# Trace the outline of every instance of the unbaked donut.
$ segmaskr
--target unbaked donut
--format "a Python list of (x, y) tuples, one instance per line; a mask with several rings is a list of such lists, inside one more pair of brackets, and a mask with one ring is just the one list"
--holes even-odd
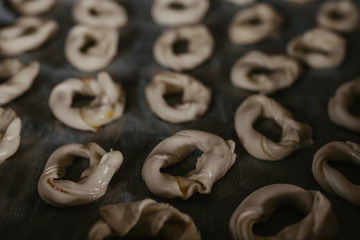
[[(176, 123), (184, 122), (194, 120), (204, 114), (208, 108), (211, 98), (211, 90), (203, 85), (201, 82), (188, 75), (170, 72), (160, 72), (155, 74), (151, 82), (147, 86), (145, 90), (145, 95), (148, 103), (151, 109), (157, 116), (166, 121)], [(167, 94), (181, 93), (183, 91), (182, 99), (182, 103), (172, 106), (167, 103), (164, 97)]]
[[(154, 56), (158, 63), (166, 67), (169, 67), (177, 71), (194, 69), (208, 59), (212, 53), (214, 46), (214, 42), (211, 34), (205, 25), (196, 25), (194, 26), (184, 26), (172, 28), (165, 31), (155, 42), (153, 52)], [(176, 50), (176, 45), (182, 45), (180, 52)]]
[[(50, 94), (49, 101), (49, 105), (52, 112), (56, 117), (58, 119), (65, 124), (76, 129), (87, 131), (96, 131), (101, 126), (109, 123), (119, 118), (123, 115), (125, 100), (125, 94), (120, 84), (113, 82), (109, 74), (105, 72), (98, 73), (97, 79), (90, 78), (76, 79), (68, 79), (54, 87)], [(80, 94), (86, 96), (91, 96), (95, 98), (88, 105), (81, 107), (72, 107), (71, 105), (76, 94)]]
[(0, 78), (6, 78), (7, 80), (0, 84), (0, 105), (8, 103), (16, 98), (20, 96), (30, 88), (39, 72), (40, 68), (40, 63), (36, 61), (30, 63), (26, 66), (17, 59), (8, 59), (0, 62)]
[(0, 55), (11, 56), (18, 55), (31, 50), (35, 49), (39, 47), (43, 44), (56, 32), (58, 28), (57, 23), (53, 20), (45, 20), (35, 17), (29, 16), (25, 16), (17, 19), (14, 25), (0, 29)]
[(16, 113), (12, 109), (8, 108), (0, 108), (0, 165), (7, 159), (13, 155), (17, 150), (20, 144), (21, 122), (20, 118), (16, 116)]
[(154, 0), (151, 12), (155, 22), (161, 25), (174, 26), (180, 25), (184, 25), (197, 24), (202, 20), (206, 13), (209, 7), (209, 0)]
[[(292, 114), (289, 112), (274, 100), (269, 98), (261, 94), (249, 96), (238, 108), (235, 115), (235, 129), (240, 141), (249, 154), (250, 154), (254, 157), (264, 160), (279, 160), (289, 155), (295, 150), (309, 146), (313, 143), (312, 136), (312, 129), (308, 124), (296, 122), (293, 118)], [(254, 129), (253, 125), (260, 117), (273, 119), (282, 129), (282, 133), (280, 141), (276, 143), (272, 141)]]
[(237, 61), (234, 65), (231, 71), (231, 80), (234, 86), (253, 91), (257, 91), (264, 94), (271, 94), (283, 88), (289, 87), (298, 77), (301, 71), (301, 65), (294, 59), (284, 55), (268, 55), (259, 51), (251, 51)]
[[(215, 182), (225, 175), (229, 168), (234, 164), (236, 157), (234, 152), (235, 144), (232, 140), (225, 141), (218, 136), (210, 133), (197, 130), (183, 130), (159, 143), (151, 152), (145, 160), (142, 170), (142, 175), (145, 182), (150, 191), (157, 196), (165, 198), (173, 198), (180, 197), (184, 200), (188, 199), (196, 192), (203, 194), (209, 194), (212, 187)], [(190, 154), (198, 148), (204, 153), (197, 159), (196, 168), (184, 177), (180, 176), (173, 176), (160, 171), (161, 169), (180, 162)]]
[[(62, 146), (52, 153), (48, 160), (38, 183), (38, 191), (41, 198), (47, 203), (54, 206), (61, 207), (72, 206), (84, 204), (94, 201), (104, 195), (107, 189), (108, 185), (116, 171), (119, 169), (123, 160), (122, 152), (110, 150), (108, 153), (97, 144), (95, 143), (88, 143), (86, 144), (68, 144)], [(71, 166), (75, 157), (89, 158), (90, 167), (85, 170), (82, 173), (79, 181), (77, 182), (62, 179), (66, 173), (66, 169)]]
[(283, 21), (282, 17), (271, 5), (264, 3), (259, 3), (252, 7), (247, 8), (239, 11), (235, 16), (231, 22), (228, 31), (229, 37), (232, 42), (236, 44), (253, 44), (265, 39), (276, 34), (279, 31)]
[(354, 101), (356, 96), (360, 96), (360, 78), (355, 79), (355, 80), (345, 83), (338, 88), (334, 97), (329, 100), (328, 109), (328, 113), (331, 121), (338, 125), (339, 125), (354, 131), (360, 132), (360, 116), (356, 116), (351, 114), (349, 110)]
[(351, 1), (345, 0), (339, 1), (330, 1), (323, 4), (320, 9), (317, 15), (317, 22), (320, 26), (328, 29), (337, 31), (342, 32), (352, 32), (358, 27), (360, 18), (359, 15), (359, 10), (357, 5)]
[(294, 38), (288, 43), (287, 48), (287, 53), (291, 56), (300, 59), (313, 68), (331, 68), (340, 65), (343, 60), (345, 56), (346, 44), (345, 40), (340, 36), (333, 32), (323, 29), (319, 28), (315, 28), (306, 32), (305, 33)]
[[(323, 194), (318, 191), (308, 191), (294, 185), (288, 184), (272, 184), (259, 189), (247, 196), (236, 209), (231, 217), (229, 226), (232, 237), (236, 240), (264, 240), (268, 239), (297, 240), (329, 240), (335, 237), (339, 229), (339, 224), (328, 200)], [(268, 220), (274, 211), (278, 208), (285, 205), (291, 205), (301, 210), (305, 217), (300, 221), (290, 225), (281, 230), (274, 236), (269, 236), (263, 237), (254, 234), (253, 229), (254, 224)]]
[(240, 6), (247, 5), (251, 4), (256, 2), (258, 0), (223, 0), (225, 1), (233, 3)]
[(98, 28), (91, 27), (86, 25), (77, 25), (72, 28), (68, 34), (66, 41), (65, 48), (65, 55), (68, 61), (74, 66), (80, 70), (85, 72), (96, 71), (104, 68), (108, 66), (116, 55), (119, 35), (116, 29)]
[(88, 233), (88, 240), (99, 240), (111, 236), (116, 236), (121, 237), (125, 236), (129, 237), (145, 239), (159, 237), (162, 239), (174, 240), (172, 239), (185, 240), (200, 240), (201, 237), (192, 219), (188, 215), (183, 213), (166, 203), (159, 203), (151, 199), (145, 199), (141, 201), (120, 203), (118, 204), (108, 205), (100, 208), (100, 212), (101, 220), (97, 221), (90, 229)]
[(46, 12), (52, 8), (58, 0), (9, 0), (10, 3), (15, 9), (16, 10), (22, 14), (27, 15), (38, 15)]
[(125, 8), (116, 2), (112, 0), (79, 0), (75, 6), (73, 12), (73, 17), (78, 23), (101, 28), (120, 28), (126, 25), (128, 21), (128, 17)]

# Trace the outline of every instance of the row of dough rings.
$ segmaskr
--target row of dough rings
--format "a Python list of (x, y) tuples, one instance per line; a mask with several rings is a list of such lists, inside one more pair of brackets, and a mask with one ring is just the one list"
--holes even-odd
[(193, 221), (192, 218), (166, 203), (159, 203), (151, 199), (145, 199), (141, 201), (130, 202), (108, 205), (100, 208), (100, 215), (101, 219), (91, 226), (88, 235), (88, 240), (97, 240), (104, 239), (109, 236), (117, 236), (121, 237), (125, 236), (144, 239), (149, 238), (160, 237), (161, 239), (200, 240), (201, 238), (196, 226)]
[(225, 0), (223, 1), (227, 1), (235, 4), (241, 6), (251, 4), (256, 2), (258, 0)]
[(198, 24), (202, 20), (206, 13), (209, 7), (209, 0), (154, 0), (151, 11), (152, 16), (156, 23), (161, 25), (174, 26), (183, 25)]
[(328, 105), (328, 113), (331, 121), (338, 125), (345, 127), (354, 131), (360, 132), (360, 117), (350, 114), (349, 110), (354, 101), (356, 96), (360, 96), (360, 78), (355, 79), (355, 80), (345, 83), (338, 88), (336, 92), (335, 96), (330, 99)]
[(31, 50), (35, 49), (43, 44), (56, 32), (58, 28), (57, 23), (53, 20), (44, 20), (36, 17), (27, 16), (18, 18), (14, 24), (14, 25), (0, 29), (0, 55), (11, 56), (18, 55)]
[(352, 32), (356, 30), (359, 26), (359, 22), (360, 18), (359, 14), (359, 10), (356, 4), (351, 1), (345, 0), (340, 1), (332, 1), (324, 3), (321, 7), (317, 15), (317, 22), (320, 27), (326, 28), (330, 30), (334, 30), (340, 32)]
[[(211, 56), (214, 46), (214, 41), (211, 34), (205, 25), (199, 24), (201, 25), (175, 27), (167, 30), (157, 39), (154, 45), (153, 52), (154, 56), (158, 63), (166, 67), (169, 67), (177, 71), (188, 70), (195, 68), (201, 64)], [(185, 43), (186, 50), (177, 52), (176, 47), (178, 43), (182, 44)]]
[(27, 15), (38, 15), (46, 12), (52, 8), (58, 0), (30, 0), (32, 1), (26, 0), (9, 0), (9, 1), (11, 5), (14, 9), (22, 14)]
[(75, 6), (73, 12), (73, 17), (76, 22), (82, 24), (99, 28), (120, 28), (126, 25), (128, 21), (128, 16), (126, 11), (124, 7), (116, 2), (112, 0), (104, 0), (100, 1), (96, 0), (79, 0)]
[(257, 91), (264, 94), (271, 94), (283, 88), (289, 87), (298, 77), (301, 71), (301, 67), (298, 61), (290, 57), (283, 55), (268, 55), (259, 51), (251, 51), (237, 61), (232, 68), (231, 73), (231, 80), (233, 85), (245, 89), (253, 91)]
[[(184, 122), (194, 120), (205, 113), (211, 100), (211, 90), (203, 85), (201, 82), (188, 75), (170, 72), (160, 72), (156, 74), (146, 88), (145, 93), (146, 98), (151, 110), (159, 117), (164, 120), (174, 123)], [(168, 94), (175, 94), (177, 93), (182, 93), (182, 103), (174, 106), (170, 106), (163, 97)]]
[[(49, 105), (52, 112), (60, 121), (67, 125), (76, 129), (87, 131), (96, 131), (101, 126), (109, 123), (121, 117), (123, 114), (125, 102), (125, 94), (120, 84), (113, 82), (109, 74), (105, 72), (98, 73), (97, 79), (90, 78), (76, 79), (68, 79), (54, 87), (50, 94), (49, 101)], [(92, 96), (95, 98), (88, 105), (81, 107), (72, 107), (73, 100), (76, 94), (79, 94), (87, 96)]]
[[(157, 196), (165, 198), (173, 198), (180, 197), (185, 200), (189, 198), (196, 192), (203, 194), (209, 194), (214, 183), (226, 174), (228, 170), (234, 163), (236, 159), (236, 154), (234, 153), (235, 143), (231, 140), (225, 141), (218, 136), (210, 133), (197, 130), (182, 130), (159, 143), (151, 152), (145, 160), (142, 170), (142, 175), (145, 182), (150, 191)], [(198, 148), (204, 153), (197, 159), (196, 168), (184, 177), (178, 176), (173, 176), (160, 171), (161, 169), (177, 163), (181, 161)]]
[[(232, 237), (237, 240), (262, 239), (279, 239), (296, 240), (316, 239), (329, 240), (334, 238), (339, 230), (339, 224), (328, 200), (323, 194), (318, 191), (308, 191), (294, 185), (288, 184), (272, 184), (259, 189), (247, 196), (236, 209), (231, 217), (229, 226)], [(256, 223), (266, 221), (277, 208), (284, 205), (292, 205), (302, 211), (305, 216), (300, 222), (290, 225), (278, 232), (275, 236), (263, 237), (254, 234), (253, 227)]]
[[(248, 153), (254, 157), (264, 160), (279, 160), (289, 155), (295, 150), (309, 146), (313, 143), (312, 136), (312, 129), (308, 124), (296, 122), (293, 118), (292, 114), (289, 112), (274, 100), (269, 98), (261, 94), (249, 96), (238, 108), (235, 115), (235, 129), (241, 143)], [(273, 119), (282, 129), (282, 133), (280, 141), (276, 143), (267, 138), (253, 128), (254, 123), (261, 117)]]
[(21, 122), (20, 118), (16, 116), (16, 114), (13, 110), (9, 108), (5, 109), (0, 107), (0, 165), (7, 159), (13, 155), (17, 150), (20, 144)]
[(357, 206), (360, 206), (360, 190), (358, 185), (353, 184), (343, 176), (340, 172), (333, 168), (328, 165), (328, 162), (331, 161), (352, 162), (358, 165), (360, 164), (360, 145), (356, 143), (347, 141), (347, 142), (334, 141), (327, 144), (320, 148), (316, 153), (313, 159), (312, 167), (312, 171), (315, 178), (321, 187), (331, 194), (335, 194), (340, 196), (349, 202)]
[(265, 3), (259, 3), (252, 7), (247, 8), (239, 11), (235, 16), (231, 22), (228, 31), (229, 37), (232, 42), (236, 44), (252, 44), (256, 43), (277, 33), (282, 25), (283, 20), (281, 15), (270, 5)]
[[(114, 174), (121, 166), (123, 159), (121, 152), (111, 150), (108, 153), (98, 145), (95, 143), (89, 143), (85, 144), (68, 144), (62, 146), (52, 153), (48, 160), (38, 183), (38, 191), (42, 199), (48, 204), (59, 207), (72, 206), (84, 204), (91, 202), (101, 197), (105, 194), (109, 183)], [(89, 168), (83, 171), (80, 178), (80, 181), (76, 183), (68, 180), (63, 180), (66, 170), (72, 163), (75, 157), (89, 158)]]
[(18, 97), (28, 90), (32, 85), (35, 79), (39, 72), (40, 68), (40, 63), (36, 61), (30, 63), (25, 67), (23, 63), (16, 59), (6, 59), (0, 63), (0, 78), (6, 78), (7, 80), (3, 83), (0, 84), (0, 105), (8, 103), (14, 99)]
[(301, 35), (297, 36), (290, 41), (287, 46), (287, 53), (291, 56), (299, 59), (303, 61), (312, 68), (331, 68), (340, 65), (343, 60), (345, 56), (346, 48), (346, 41), (342, 37), (335, 33), (328, 30), (319, 28), (315, 28), (306, 32)]

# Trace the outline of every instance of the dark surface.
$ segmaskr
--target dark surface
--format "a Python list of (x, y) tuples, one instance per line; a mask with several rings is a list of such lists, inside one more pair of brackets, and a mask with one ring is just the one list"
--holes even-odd
[[(360, 33), (345, 35), (348, 42), (348, 54), (342, 65), (336, 69), (320, 70), (306, 69), (293, 86), (271, 95), (294, 115), (296, 120), (310, 124), (313, 129), (314, 145), (298, 151), (278, 162), (266, 162), (250, 157), (239, 143), (234, 128), (234, 113), (241, 102), (252, 93), (232, 86), (229, 79), (230, 69), (237, 59), (250, 50), (256, 49), (271, 53), (284, 53), (288, 41), (293, 37), (315, 26), (315, 16), (319, 6), (325, 1), (317, 1), (310, 4), (299, 5), (279, 0), (265, 1), (274, 5), (285, 16), (285, 25), (278, 36), (250, 46), (237, 46), (230, 43), (226, 33), (229, 22), (240, 7), (221, 1), (213, 1), (204, 22), (209, 27), (215, 38), (215, 50), (210, 60), (196, 69), (188, 72), (213, 90), (212, 101), (208, 112), (198, 120), (182, 124), (171, 124), (158, 119), (150, 110), (144, 96), (144, 89), (154, 73), (164, 68), (157, 64), (152, 55), (153, 42), (165, 28), (153, 23), (150, 13), (151, 0), (120, 0), (129, 13), (130, 23), (121, 31), (117, 57), (107, 69), (114, 79), (122, 84), (127, 94), (125, 113), (122, 118), (100, 129), (95, 133), (78, 131), (62, 124), (52, 115), (47, 103), (50, 90), (58, 83), (69, 77), (78, 77), (95, 74), (81, 72), (72, 67), (65, 59), (63, 50), (66, 34), (74, 24), (71, 15), (73, 0), (59, 0), (58, 6), (45, 15), (56, 19), (60, 26), (59, 33), (48, 43), (41, 48), (18, 57), (25, 62), (37, 60), (41, 62), (41, 71), (30, 91), (8, 105), (15, 110), (23, 121), (21, 144), (17, 153), (0, 166), (0, 239), (84, 239), (90, 226), (97, 220), (99, 207), (109, 204), (151, 198), (163, 202), (167, 202), (191, 216), (200, 230), (203, 239), (229, 239), (228, 223), (233, 212), (240, 202), (253, 191), (263, 186), (275, 183), (291, 183), (306, 189), (320, 190), (329, 198), (340, 224), (340, 230), (337, 239), (358, 239), (360, 235), (360, 209), (335, 196), (325, 193), (316, 182), (311, 171), (312, 157), (321, 146), (333, 140), (349, 140), (360, 143), (360, 134), (334, 125), (327, 116), (327, 101), (341, 84), (360, 76)], [(147, 188), (141, 177), (141, 171), (144, 160), (153, 147), (165, 138), (182, 129), (198, 129), (208, 131), (236, 142), (237, 160), (227, 174), (215, 184), (211, 193), (207, 195), (196, 194), (187, 201), (161, 199), (154, 196)], [(82, 206), (63, 208), (52, 207), (42, 201), (37, 191), (37, 183), (50, 154), (63, 144), (88, 142), (95, 141), (107, 151), (111, 148), (122, 151), (125, 159), (119, 171), (115, 174), (105, 195), (95, 202)], [(287, 221), (279, 218), (299, 219), (294, 209), (287, 213), (286, 207), (273, 217), (271, 223), (256, 228), (256, 232), (271, 233)], [(17, 15), (0, 1), (0, 27), (11, 24)], [(272, 124), (264, 121), (265, 126), (256, 126), (270, 136), (276, 137), (279, 129), (272, 130)], [(359, 184), (359, 174), (350, 167), (340, 167), (345, 174)], [(83, 160), (74, 166), (69, 177), (74, 177), (88, 164)], [(180, 172), (190, 169), (195, 162), (187, 159)], [(174, 167), (165, 171), (177, 172)]]

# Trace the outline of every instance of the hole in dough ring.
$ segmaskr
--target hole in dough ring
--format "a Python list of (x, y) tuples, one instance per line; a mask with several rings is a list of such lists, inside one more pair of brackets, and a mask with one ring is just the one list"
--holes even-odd
[(360, 96), (360, 78), (349, 82), (342, 85), (337, 89), (334, 97), (329, 100), (328, 109), (328, 113), (331, 120), (333, 122), (336, 124), (357, 132), (360, 132), (360, 117), (355, 116), (349, 113), (349, 109), (354, 101), (356, 96)]
[(312, 166), (312, 171), (314, 176), (316, 180), (322, 188), (331, 194), (337, 195), (343, 198), (349, 202), (357, 206), (360, 206), (360, 186), (353, 184), (343, 175), (337, 170), (329, 166), (328, 161), (352, 162), (360, 166), (360, 145), (356, 143), (348, 141), (346, 142), (335, 141), (327, 144), (322, 147), (318, 150), (314, 156)]
[[(200, 65), (211, 56), (214, 46), (214, 42), (211, 34), (205, 25), (197, 25), (195, 26), (184, 26), (172, 28), (165, 31), (156, 41), (154, 45), (153, 52), (154, 56), (158, 63), (166, 67), (169, 67), (177, 71), (188, 70), (193, 69)], [(187, 40), (188, 42), (187, 52), (179, 54), (174, 53), (173, 45), (180, 40)]]
[[(90, 131), (96, 131), (101, 126), (109, 123), (121, 117), (123, 114), (125, 102), (125, 94), (120, 84), (114, 83), (109, 74), (105, 72), (98, 73), (97, 79), (90, 78), (76, 79), (68, 79), (54, 87), (50, 94), (49, 101), (49, 105), (52, 112), (58, 120), (69, 126), (79, 130)], [(86, 96), (91, 96), (95, 98), (88, 105), (81, 107), (72, 107), (73, 100), (77, 93)]]
[[(104, 195), (111, 179), (115, 173), (121, 166), (123, 159), (121, 152), (111, 150), (107, 154), (97, 143), (89, 143), (85, 144), (71, 144), (63, 145), (52, 153), (48, 160), (38, 183), (38, 191), (41, 198), (47, 203), (53, 206), (61, 207), (85, 204), (96, 200)], [(82, 172), (79, 183), (62, 179), (66, 172), (66, 168), (70, 167), (75, 157), (89, 158), (90, 166)]]
[(6, 56), (13, 56), (18, 55), (31, 50), (35, 49), (39, 47), (43, 44), (56, 32), (58, 28), (57, 23), (53, 20), (43, 20), (37, 17), (25, 16), (17, 19), (14, 25), (10, 26), (0, 29), (0, 54)]
[[(235, 115), (235, 129), (239, 139), (243, 146), (250, 155), (259, 159), (266, 160), (280, 160), (289, 155), (295, 150), (309, 146), (313, 143), (312, 137), (312, 129), (308, 124), (296, 122), (293, 118), (292, 114), (289, 112), (274, 100), (269, 98), (264, 95), (259, 94), (248, 97), (238, 108)], [(282, 128), (282, 133), (280, 141), (276, 143), (267, 138), (253, 128), (253, 124), (261, 117), (272, 119)]]
[(253, 44), (265, 39), (276, 34), (279, 31), (283, 21), (282, 17), (271, 5), (263, 3), (259, 3), (252, 7), (247, 8), (239, 11), (235, 16), (231, 22), (229, 26), (228, 32), (230, 40), (235, 44)]
[[(235, 63), (231, 71), (231, 80), (233, 85), (245, 89), (253, 91), (257, 91), (264, 94), (271, 94), (283, 88), (291, 86), (300, 74), (301, 70), (300, 64), (292, 58), (284, 55), (270, 55), (257, 51), (251, 51), (244, 56)], [(265, 73), (253, 74), (253, 71), (264, 69), (269, 71), (269, 73)]]
[(21, 122), (20, 118), (16, 116), (16, 113), (12, 109), (8, 108), (0, 108), (0, 164), (10, 157), (15, 154), (20, 144)]
[[(96, 28), (84, 25), (77, 25), (72, 28), (68, 34), (66, 41), (65, 48), (65, 55), (67, 59), (73, 66), (82, 71), (87, 72), (96, 71), (104, 68), (108, 66), (116, 55), (117, 51), (118, 40), (119, 36), (117, 30), (113, 29)], [(93, 42), (90, 47), (86, 47), (86, 46), (89, 42)]]
[(10, 102), (24, 93), (31, 87), (35, 79), (39, 72), (40, 68), (40, 63), (36, 61), (30, 63), (25, 67), (19, 60), (15, 59), (8, 59), (0, 62), (0, 78), (8, 78), (5, 82), (0, 84), (0, 105), (2, 105)]
[(44, 13), (48, 11), (54, 6), (57, 1), (57, 0), (9, 0), (11, 4), (15, 9), (17, 11), (24, 15), (38, 15)]
[[(218, 136), (210, 133), (196, 130), (182, 130), (159, 143), (151, 152), (145, 160), (142, 170), (142, 175), (145, 182), (150, 191), (158, 197), (167, 198), (173, 198), (180, 197), (184, 200), (188, 199), (196, 192), (203, 194), (209, 194), (212, 187), (215, 182), (225, 175), (229, 168), (234, 164), (236, 157), (234, 152), (235, 144), (232, 140), (225, 141)], [(161, 169), (177, 163), (183, 160), (197, 148), (204, 153), (197, 159), (196, 168), (184, 177), (180, 176), (174, 176), (160, 171)]]
[(88, 240), (95, 240), (104, 239), (109, 236), (117, 236), (121, 237), (125, 236), (144, 239), (158, 237), (163, 237), (160, 239), (174, 239), (185, 240), (189, 239), (196, 240), (200, 240), (201, 237), (192, 219), (188, 215), (181, 212), (177, 209), (165, 203), (159, 203), (151, 199), (145, 199), (141, 201), (130, 202), (108, 205), (100, 208), (100, 212), (101, 220), (97, 221), (90, 229), (88, 233)]
[[(211, 98), (211, 90), (203, 85), (202, 83), (188, 75), (169, 72), (160, 72), (155, 74), (152, 80), (145, 89), (146, 98), (151, 109), (157, 116), (166, 121), (176, 123), (184, 122), (194, 120), (204, 114), (208, 108)], [(164, 94), (178, 93), (182, 92), (183, 90), (182, 103), (173, 107), (168, 104), (164, 98)]]
[(100, 1), (96, 0), (80, 0), (75, 6), (73, 12), (73, 17), (76, 22), (83, 24), (101, 28), (120, 28), (126, 25), (128, 21), (128, 16), (126, 11), (124, 7), (116, 2), (112, 0), (104, 0)]
[(312, 68), (332, 68), (340, 65), (344, 58), (345, 58), (346, 42), (342, 37), (335, 33), (328, 30), (323, 29), (319, 28), (314, 29), (310, 30), (301, 35), (297, 36), (290, 41), (287, 46), (287, 53), (291, 56), (299, 59), (303, 61)]
[[(202, 20), (206, 13), (209, 7), (209, 0), (155, 0), (152, 6), (152, 11), (151, 9), (152, 16), (154, 20), (157, 24), (171, 26), (184, 25), (197, 24)], [(181, 7), (177, 8), (171, 7), (173, 3)]]
[[(259, 189), (247, 196), (236, 209), (231, 217), (229, 227), (233, 239), (284, 239), (288, 240), (299, 239), (320, 239), (324, 240), (333, 239), (336, 235), (339, 229), (339, 225), (335, 215), (331, 208), (331, 204), (325, 196), (318, 191), (308, 191), (294, 185), (288, 184), (272, 184)], [(281, 230), (274, 236), (264, 237), (258, 236), (253, 233), (253, 227), (256, 223), (266, 221), (277, 208), (284, 205), (292, 205), (300, 210), (304, 213), (305, 217), (297, 223), (288, 226)]]

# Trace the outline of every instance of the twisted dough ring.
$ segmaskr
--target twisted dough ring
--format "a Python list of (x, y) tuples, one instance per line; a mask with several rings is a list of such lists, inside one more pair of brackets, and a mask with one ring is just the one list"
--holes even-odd
[(155, 22), (161, 25), (173, 26), (182, 25), (197, 24), (202, 20), (206, 13), (210, 5), (208, 0), (155, 0), (152, 7), (151, 13)]
[[(121, 152), (111, 150), (107, 154), (100, 146), (95, 143), (88, 143), (86, 144), (68, 144), (62, 146), (52, 153), (48, 160), (38, 183), (38, 191), (41, 198), (48, 204), (59, 207), (72, 206), (84, 204), (94, 201), (104, 195), (111, 179), (115, 173), (121, 166), (123, 159)], [(80, 181), (76, 183), (68, 180), (60, 179), (65, 175), (67, 167), (71, 166), (75, 157), (89, 158), (90, 164), (89, 168), (83, 171), (80, 178)]]
[(228, 33), (231, 41), (236, 44), (251, 44), (256, 43), (264, 39), (276, 34), (279, 30), (282, 24), (283, 20), (281, 16), (271, 5), (264, 3), (259, 3), (252, 7), (247, 8), (240, 11), (236, 14), (229, 26)]
[(360, 78), (351, 81), (344, 84), (338, 88), (334, 97), (329, 100), (328, 109), (328, 113), (331, 120), (334, 123), (352, 130), (355, 131), (360, 132), (360, 117), (357, 117), (349, 113), (349, 109), (354, 101), (356, 96), (360, 96)]
[(291, 56), (300, 59), (313, 68), (331, 68), (340, 65), (343, 60), (345, 56), (346, 41), (340, 36), (330, 31), (323, 29), (319, 28), (315, 28), (306, 32), (305, 33), (294, 38), (288, 43), (287, 48), (287, 53)]
[(19, 12), (22, 14), (27, 15), (36, 15), (44, 13), (49, 10), (54, 6), (57, 1), (58, 0), (10, 0), (11, 5)]
[(25, 67), (19, 60), (15, 59), (8, 59), (0, 62), (0, 78), (8, 78), (5, 82), (0, 84), (0, 106), (7, 103), (18, 97), (28, 90), (32, 85), (35, 79), (39, 72), (40, 68), (40, 63), (36, 61), (30, 63)]
[[(211, 90), (203, 85), (202, 83), (188, 75), (169, 72), (160, 72), (155, 74), (152, 80), (146, 88), (145, 92), (146, 94), (146, 98), (151, 109), (154, 113), (162, 119), (174, 123), (179, 123), (194, 120), (206, 112), (211, 98)], [(174, 93), (179, 93), (183, 91), (182, 103), (173, 107), (168, 104), (164, 98), (164, 95)]]
[[(90, 78), (78, 79), (68, 79), (54, 87), (50, 94), (49, 101), (50, 108), (54, 115), (62, 122), (67, 125), (76, 129), (87, 131), (96, 131), (101, 126), (109, 123), (119, 118), (123, 115), (125, 100), (125, 94), (120, 84), (113, 82), (109, 74), (105, 72), (98, 73), (97, 79)], [(71, 107), (74, 98), (76, 94), (96, 97), (88, 105), (81, 107)]]
[[(274, 100), (267, 97), (261, 94), (249, 96), (238, 108), (235, 115), (235, 129), (240, 141), (249, 154), (257, 158), (264, 160), (279, 160), (289, 155), (294, 151), (302, 147), (307, 147), (313, 143), (312, 137), (312, 130), (310, 126), (304, 123), (296, 122), (293, 118), (292, 114), (285, 109), (278, 103)], [(282, 134), (280, 142), (275, 143), (254, 129), (253, 125), (260, 117), (271, 118), (282, 128)]]
[(181, 212), (168, 204), (163, 203), (159, 203), (151, 199), (145, 199), (141, 201), (130, 202), (108, 205), (100, 208), (100, 213), (101, 219), (92, 226), (88, 233), (88, 240), (97, 240), (104, 239), (108, 236), (117, 236), (121, 237), (125, 236), (144, 239), (147, 238), (161, 237), (161, 239), (167, 239), (171, 240), (175, 239), (182, 240), (201, 240), (200, 233), (199, 233), (192, 219), (188, 215)]
[[(294, 185), (288, 184), (272, 184), (259, 189), (252, 193), (247, 197), (241, 203), (234, 212), (230, 221), (230, 231), (234, 239), (254, 240), (277, 239), (292, 240), (296, 239), (311, 240), (326, 240), (333, 239), (338, 232), (339, 226), (337, 219), (331, 208), (331, 204), (321, 192), (317, 191), (308, 191)], [(306, 216), (299, 222), (288, 226), (278, 232), (275, 236), (267, 237), (258, 236), (254, 234), (252, 228), (255, 223), (266, 221), (277, 208), (283, 205), (287, 205), (291, 204), (303, 212)]]
[(353, 162), (360, 166), (360, 145), (356, 143), (348, 141), (346, 142), (335, 141), (327, 144), (320, 148), (316, 153), (313, 159), (312, 168), (313, 174), (316, 180), (319, 184), (324, 189), (331, 194), (335, 194), (340, 196), (349, 202), (355, 205), (360, 206), (360, 186), (353, 184), (344, 177), (340, 172), (333, 168), (328, 165), (328, 161)]
[(126, 25), (128, 21), (128, 17), (125, 8), (116, 2), (112, 0), (104, 0), (100, 1), (96, 0), (79, 0), (75, 7), (74, 6), (73, 17), (77, 23), (83, 24), (101, 28), (120, 28)]
[[(156, 41), (154, 45), (153, 53), (156, 60), (162, 65), (166, 67), (169, 67), (177, 71), (187, 70), (195, 68), (201, 64), (210, 57), (214, 47), (214, 42), (210, 32), (204, 25), (197, 25), (193, 26), (184, 26), (172, 28), (164, 32)], [(180, 41), (186, 41), (188, 44), (186, 51), (182, 53), (176, 53), (174, 50), (174, 44)]]
[(341, 1), (332, 1), (324, 3), (321, 7), (318, 13), (317, 17), (317, 21), (320, 26), (328, 29), (337, 31), (342, 32), (350, 32), (354, 31), (357, 27), (360, 19), (359, 14), (359, 10), (356, 4), (350, 1), (343, 0)]
[(118, 30), (105, 28), (96, 28), (84, 25), (77, 25), (72, 28), (68, 34), (66, 41), (65, 48), (65, 55), (68, 61), (75, 67), (82, 71), (96, 71), (104, 68), (110, 64), (113, 59), (116, 55), (117, 51), (117, 47), (119, 35), (117, 31)]
[[(288, 87), (297, 79), (301, 71), (301, 66), (297, 61), (290, 57), (283, 55), (268, 55), (259, 51), (251, 51), (244, 56), (235, 63), (231, 71), (231, 80), (233, 84), (238, 87), (253, 91), (258, 91), (264, 94), (271, 94), (280, 89)], [(263, 72), (257, 73), (256, 70), (265, 70), (269, 72), (261, 73)]]
[(37, 17), (25, 16), (17, 19), (14, 25), (0, 29), (0, 55), (11, 56), (18, 55), (23, 53), (34, 49), (41, 46), (43, 44), (56, 32), (58, 28), (57, 23), (53, 20), (43, 20)]
[(227, 1), (235, 4), (240, 6), (247, 5), (251, 4), (256, 2), (258, 0), (225, 0), (223, 1)]
[[(212, 187), (215, 182), (225, 175), (229, 168), (234, 164), (236, 157), (234, 152), (235, 144), (232, 140), (225, 141), (216, 135), (198, 130), (183, 130), (164, 140), (157, 145), (148, 156), (145, 161), (142, 170), (142, 176), (147, 186), (152, 193), (160, 197), (167, 198), (173, 198), (180, 197), (185, 200), (191, 197), (196, 191), (202, 194), (206, 194), (210, 193)], [(197, 159), (196, 168), (184, 177), (178, 176), (173, 176), (160, 171), (161, 169), (177, 163), (181, 161), (198, 148), (204, 153)]]
[(10, 108), (6, 109), (0, 107), (0, 164), (2, 164), (5, 160), (13, 155), (17, 150), (20, 144), (21, 122), (20, 118), (16, 116), (16, 113)]

